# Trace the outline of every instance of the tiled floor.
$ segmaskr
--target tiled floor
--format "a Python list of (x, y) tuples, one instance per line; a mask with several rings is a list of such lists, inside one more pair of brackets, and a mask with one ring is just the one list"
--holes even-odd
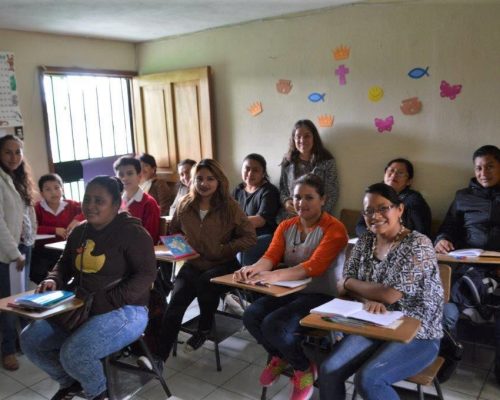
[[(180, 347), (178, 357), (172, 357), (167, 361), (164, 373), (169, 388), (176, 397), (185, 400), (237, 400), (260, 399), (260, 388), (258, 384), (258, 377), (266, 361), (266, 353), (246, 331), (240, 331), (220, 344), (222, 371), (216, 372), (213, 344), (208, 343), (201, 349), (193, 353), (185, 354)], [(475, 350), (470, 346), (466, 346), (464, 360), (454, 376), (443, 385), (444, 399), (455, 400), (468, 400), (477, 399), (500, 400), (500, 387), (494, 379), (492, 368), (494, 354), (491, 349), (476, 346)], [(45, 374), (28, 361), (25, 356), (20, 356), (21, 369), (12, 373), (0, 369), (0, 400), (48, 400), (57, 389), (57, 385)], [(136, 394), (134, 400), (159, 400), (166, 398), (157, 381), (151, 381)], [(279, 400), (289, 399), (290, 385), (288, 379), (284, 377), (268, 390), (268, 399)], [(408, 383), (412, 391), (400, 390), (401, 399), (415, 399), (419, 398)], [(348, 393), (352, 393), (352, 384), (347, 383)], [(313, 399), (319, 399), (319, 394), (315, 392)], [(434, 389), (430, 389), (430, 393), (434, 393)]]

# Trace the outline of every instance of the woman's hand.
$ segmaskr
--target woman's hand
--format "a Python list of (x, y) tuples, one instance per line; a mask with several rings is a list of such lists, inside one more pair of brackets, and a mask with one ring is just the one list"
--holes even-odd
[(22, 271), (24, 269), (25, 265), (25, 257), (26, 256), (22, 255), (16, 259), (16, 267), (17, 271)]
[(250, 284), (257, 285), (261, 284), (262, 285), (268, 285), (281, 280), (279, 274), (279, 270), (275, 270), (277, 271), (261, 271), (255, 274), (249, 279), (248, 283)]
[(364, 303), (364, 309), (369, 312), (376, 314), (382, 314), (387, 312), (387, 310), (384, 304), (379, 302), (368, 300), (367, 299)]
[(249, 266), (245, 266), (238, 270), (234, 272), (233, 276), (233, 280), (239, 282), (248, 282), (254, 275), (258, 273), (257, 268), (253, 265)]
[(436, 243), (435, 248), (436, 252), (439, 253), (444, 254), (454, 250), (455, 249), (453, 245), (450, 241), (443, 239)]
[(293, 201), (290, 199), (286, 201), (284, 205), (286, 210), (289, 214), (296, 215), (297, 213), (293, 205)]
[(45, 280), (44, 280), (39, 284), (35, 290), (35, 293), (41, 293), (46, 291), (55, 290), (57, 285), (55, 281), (51, 279), (47, 279)]
[(60, 237), (61, 237), (66, 240), (67, 236), (67, 230), (65, 228), (57, 227), (55, 230), (55, 234)]

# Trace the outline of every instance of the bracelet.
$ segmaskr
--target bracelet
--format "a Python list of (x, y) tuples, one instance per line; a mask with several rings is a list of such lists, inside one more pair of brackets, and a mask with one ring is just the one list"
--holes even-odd
[(348, 278), (345, 278), (343, 285), (344, 290), (348, 291), (350, 289), (347, 289), (346, 284), (349, 279), (351, 279), (351, 277), (346, 277)]

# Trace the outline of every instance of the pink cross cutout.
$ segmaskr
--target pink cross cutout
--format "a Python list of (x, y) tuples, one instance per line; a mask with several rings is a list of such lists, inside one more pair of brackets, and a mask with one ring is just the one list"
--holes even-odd
[(349, 72), (349, 69), (345, 67), (345, 65), (341, 64), (335, 71), (335, 76), (336, 74), (339, 78), (339, 84), (341, 85), (345, 85), (346, 83), (346, 76)]

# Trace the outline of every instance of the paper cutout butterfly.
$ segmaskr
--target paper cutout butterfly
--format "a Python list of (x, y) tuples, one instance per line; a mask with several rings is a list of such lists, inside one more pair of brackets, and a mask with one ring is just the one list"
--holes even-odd
[(375, 118), (375, 125), (380, 133), (385, 132), (383, 131), (388, 131), (390, 132), (394, 123), (394, 119), (393, 116), (390, 116), (385, 119)]
[(459, 93), (461, 92), (462, 87), (463, 86), (459, 84), (455, 85), (451, 85), (447, 82), (443, 80), (441, 81), (440, 90), (440, 96), (443, 97), (447, 97), (451, 100), (454, 100)]

